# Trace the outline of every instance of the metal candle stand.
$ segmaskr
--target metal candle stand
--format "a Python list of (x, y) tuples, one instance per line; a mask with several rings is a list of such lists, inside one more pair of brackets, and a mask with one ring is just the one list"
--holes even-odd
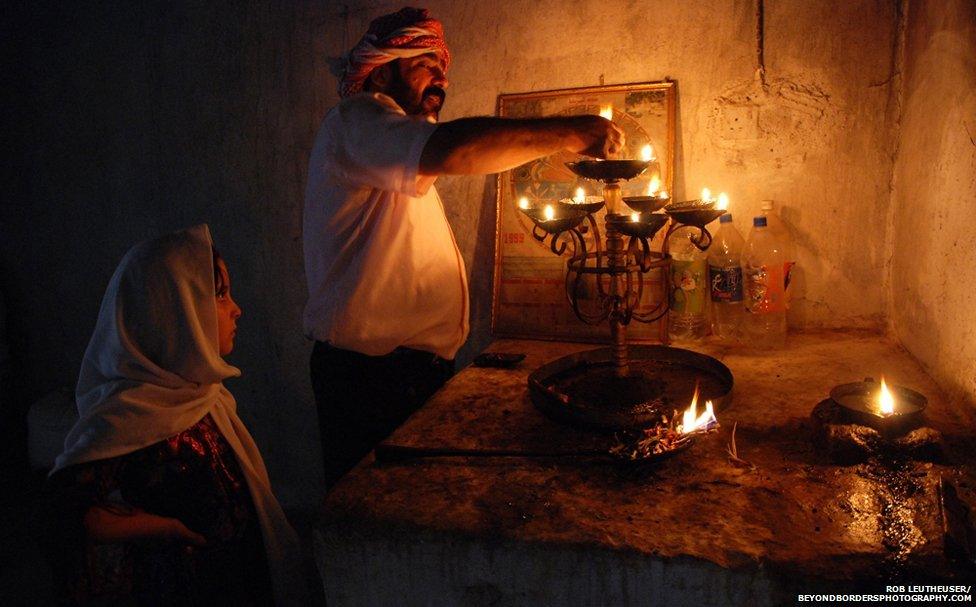
[[(629, 365), (626, 329), (632, 319), (646, 324), (665, 318), (669, 312), (671, 295), (669, 237), (677, 229), (687, 226), (698, 227), (699, 234), (691, 238), (692, 243), (703, 252), (710, 246), (712, 238), (705, 226), (725, 212), (700, 201), (669, 205), (667, 196), (622, 197), (619, 181), (638, 177), (652, 162), (631, 160), (585, 160), (566, 164), (579, 177), (604, 182), (603, 200), (588, 202), (560, 201), (548, 219), (539, 208), (521, 209), (533, 222), (532, 236), (542, 244), (549, 238), (550, 251), (560, 256), (570, 249), (566, 278), (566, 293), (575, 314), (584, 323), (596, 325), (609, 320), (612, 340), (614, 372), (617, 377), (628, 377)], [(636, 311), (643, 293), (644, 274), (658, 267), (664, 272), (662, 296), (652, 310), (643, 314)], [(587, 312), (580, 307), (583, 277), (594, 274), (598, 298), (598, 312)], [(661, 252), (652, 251), (648, 241), (669, 222)], [(605, 206), (607, 210), (605, 221), (606, 245), (594, 214)], [(593, 236), (595, 250), (589, 251), (581, 227), (585, 220)], [(619, 213), (622, 203), (635, 211), (634, 216)], [(609, 276), (609, 288), (605, 288), (602, 276)], [(666, 214), (653, 212), (663, 208)]]

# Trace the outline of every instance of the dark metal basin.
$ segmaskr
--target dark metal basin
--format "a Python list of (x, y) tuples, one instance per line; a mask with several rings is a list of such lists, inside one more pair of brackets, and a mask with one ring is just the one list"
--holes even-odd
[(558, 234), (576, 227), (585, 219), (587, 213), (581, 210), (559, 205), (553, 205), (554, 214), (553, 219), (547, 220), (543, 208), (534, 207), (527, 209), (519, 209), (526, 215), (541, 229), (551, 234)]
[(646, 238), (651, 238), (666, 224), (669, 218), (668, 215), (651, 213), (639, 213), (637, 222), (629, 215), (607, 215), (606, 220), (607, 224), (612, 226), (618, 231), (627, 235)]
[(620, 379), (614, 375), (612, 348), (603, 348), (586, 351), (560, 358), (536, 369), (528, 378), (530, 396), (533, 402), (544, 414), (562, 423), (605, 431), (613, 431), (645, 427), (658, 423), (663, 412), (670, 416), (674, 410), (682, 411), (689, 406), (696, 382), (700, 383), (699, 406), (711, 399), (716, 413), (725, 409), (731, 401), (733, 377), (728, 367), (712, 357), (680, 348), (649, 345), (630, 345), (629, 350), (631, 374)]
[(623, 201), (633, 210), (643, 213), (651, 213), (665, 207), (670, 202), (670, 198), (658, 196), (630, 196), (623, 197)]
[(575, 162), (569, 162), (565, 165), (577, 175), (589, 179), (604, 181), (629, 180), (643, 173), (653, 161), (631, 160), (584, 160)]
[(562, 207), (582, 211), (589, 214), (597, 212), (605, 206), (605, 202), (603, 198), (596, 196), (587, 196), (585, 202), (575, 202), (573, 199), (567, 198), (559, 200), (558, 204)]

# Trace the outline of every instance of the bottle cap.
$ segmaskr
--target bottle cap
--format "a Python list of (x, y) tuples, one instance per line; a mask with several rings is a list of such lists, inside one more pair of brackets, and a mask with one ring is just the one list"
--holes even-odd
[(732, 221), (732, 214), (728, 212), (727, 212), (719, 217), (720, 224), (731, 223)]
[(766, 199), (768, 200), (763, 200), (761, 204), (761, 210), (766, 211), (772, 211), (774, 207), (774, 200), (770, 200)]
[(767, 218), (763, 216), (754, 217), (753, 223), (754, 227), (767, 227)]

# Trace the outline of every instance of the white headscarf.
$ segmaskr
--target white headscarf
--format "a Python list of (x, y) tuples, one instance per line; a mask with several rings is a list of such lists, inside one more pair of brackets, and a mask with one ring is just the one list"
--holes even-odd
[(305, 597), (298, 540), (271, 490), (269, 478), (260, 452), (236, 412), (236, 401), (221, 381), (241, 375), (239, 370), (225, 362), (219, 355), (212, 244), (208, 227), (204, 224), (135, 245), (124, 257), (112, 277), (102, 302), (96, 326), (84, 357), (76, 390), (76, 400), (80, 418), (66, 438), (64, 451), (57, 459), (52, 473), (67, 466), (124, 455), (180, 434), (209, 414), (233, 450), (245, 476), (260, 523), (276, 600), (279, 605), (299, 604)]

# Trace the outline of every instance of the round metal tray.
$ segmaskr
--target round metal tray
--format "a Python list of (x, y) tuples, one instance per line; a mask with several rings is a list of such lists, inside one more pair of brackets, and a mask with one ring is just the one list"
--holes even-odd
[(712, 400), (716, 413), (726, 408), (731, 400), (733, 377), (728, 367), (712, 357), (680, 348), (650, 345), (630, 345), (630, 376), (618, 379), (614, 374), (612, 350), (608, 348), (595, 349), (563, 357), (538, 368), (528, 378), (530, 396), (536, 407), (554, 420), (576, 426), (605, 431), (613, 431), (646, 427), (659, 422), (662, 414), (671, 415), (674, 410), (681, 412), (689, 406), (696, 382), (700, 384), (699, 406), (703, 406), (706, 400)]

